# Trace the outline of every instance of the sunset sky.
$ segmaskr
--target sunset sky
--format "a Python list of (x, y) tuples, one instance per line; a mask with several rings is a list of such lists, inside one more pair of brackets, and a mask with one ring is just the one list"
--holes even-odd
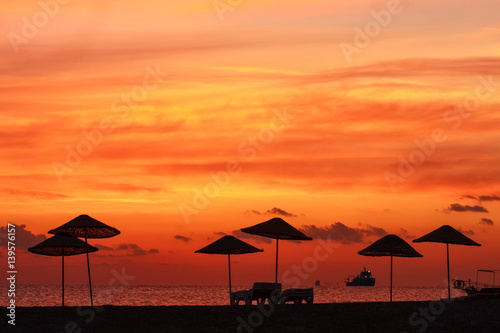
[[(46, 232), (84, 213), (122, 231), (118, 237), (88, 241), (101, 250), (91, 256), (93, 283), (107, 285), (116, 270), (135, 276), (131, 284), (200, 285), (225, 285), (227, 281), (227, 258), (193, 253), (225, 234), (233, 234), (265, 252), (233, 257), (233, 284), (246, 286), (256, 281), (274, 281), (275, 240), (241, 234), (240, 229), (279, 216), (315, 239), (309, 242), (280, 241), (280, 274), (311, 261), (322, 239), (329, 237), (338, 245), (300, 281), (305, 287), (317, 280), (333, 286), (365, 267), (373, 271), (379, 285), (388, 285), (389, 258), (363, 257), (356, 253), (385, 234), (397, 233), (425, 257), (395, 259), (395, 286), (443, 285), (446, 278), (446, 245), (410, 241), (447, 223), (483, 245), (479, 247), (449, 246), (452, 278), (475, 278), (476, 269), (500, 269), (500, 20), (500, 2), (493, 0), (336, 1), (274, 0), (96, 1), (59, 3), (55, 0), (32, 1), (22, 0), (1, 3), (0, 84), (0, 193), (2, 262), (6, 262), (6, 223), (16, 223), (18, 283), (60, 284), (60, 259), (34, 255), (25, 250), (50, 236)], [(67, 258), (67, 284), (86, 284), (85, 256)]]

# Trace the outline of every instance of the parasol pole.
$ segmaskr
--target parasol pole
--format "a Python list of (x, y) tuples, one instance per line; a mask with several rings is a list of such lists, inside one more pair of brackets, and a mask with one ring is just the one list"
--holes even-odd
[(63, 250), (62, 259), (62, 305), (64, 308), (64, 252)]
[[(91, 306), (93, 306), (93, 298), (92, 293), (91, 276), (90, 270), (89, 257), (89, 252), (86, 252), (87, 265), (88, 269), (89, 287), (90, 294)], [(85, 227), (85, 241), (88, 245), (87, 240), (87, 230)]]
[(391, 254), (390, 271), (390, 302), (392, 302), (392, 293), (393, 277), (393, 257)]
[(275, 276), (275, 283), (277, 283), (278, 267), (278, 242), (279, 238), (277, 238), (276, 241), (276, 266), (275, 273), (276, 271)]
[(447, 266), (448, 282), (448, 299), (452, 298), (451, 297), (450, 292), (450, 277), (449, 260), (449, 243), (446, 243), (447, 249)]
[(230, 254), (228, 254), (228, 262), (229, 278), (229, 289), (230, 301), (230, 305), (231, 303), (231, 271), (230, 258)]

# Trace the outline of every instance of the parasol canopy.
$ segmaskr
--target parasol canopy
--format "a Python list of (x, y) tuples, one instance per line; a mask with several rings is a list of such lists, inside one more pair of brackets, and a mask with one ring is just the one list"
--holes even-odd
[(78, 238), (67, 235), (62, 234), (58, 234), (51, 237), (32, 247), (28, 248), (28, 251), (33, 253), (50, 256), (68, 256), (81, 254), (90, 252), (94, 252), (98, 251), (98, 249), (86, 243)]
[(241, 229), (241, 231), (247, 233), (261, 236), (276, 239), (276, 260), (275, 279), (275, 283), (277, 283), (278, 269), (278, 243), (279, 239), (292, 240), (302, 240), (307, 241), (312, 239), (282, 219), (276, 217), (267, 221), (257, 224), (253, 226)]
[(79, 239), (78, 238), (62, 234), (57, 234), (32, 247), (28, 248), (28, 251), (37, 254), (51, 256), (62, 256), (62, 306), (64, 306), (64, 256), (69, 256), (98, 251), (98, 248), (94, 247)]
[(241, 231), (247, 233), (261, 236), (276, 239), (299, 240), (312, 240), (312, 238), (307, 236), (285, 221), (280, 218), (272, 218), (272, 219), (255, 225), (251, 227), (241, 229)]
[(389, 234), (381, 238), (366, 248), (358, 252), (358, 254), (368, 256), (391, 256), (390, 275), (390, 300), (392, 303), (392, 285), (393, 257), (424, 257), (414, 249), (408, 243), (398, 236), (393, 234)]
[(88, 215), (79, 215), (79, 216), (64, 224), (56, 228), (49, 231), (49, 234), (53, 234), (66, 233), (72, 236), (83, 238), (107, 238), (115, 236), (121, 233), (120, 231), (113, 227), (107, 225), (93, 218)]
[(449, 244), (463, 245), (472, 246), (481, 246), (481, 244), (477, 243), (449, 225), (443, 225), (437, 229), (417, 239), (412, 241), (416, 243), (425, 242), (446, 243), (447, 251), (447, 262), (448, 284), (448, 298), (451, 298), (450, 276), (449, 263)]
[[(108, 238), (120, 234), (120, 231), (93, 218), (85, 214), (84, 215), (80, 215), (59, 227), (49, 231), (50, 234), (57, 234), (64, 233), (76, 237), (85, 238), (85, 242), (87, 242), (87, 238)], [(92, 286), (91, 279), (90, 266), (88, 252), (87, 255), (87, 263), (91, 306), (93, 306)]]
[(432, 242), (452, 244), (461, 245), (476, 246), (480, 246), (482, 245), (474, 241), (449, 225), (443, 225), (437, 229), (417, 239), (412, 241), (416, 243), (421, 242)]
[(242, 254), (258, 252), (264, 251), (255, 247), (233, 236), (227, 235), (222, 237), (216, 241), (210, 244), (199, 250), (195, 251), (195, 253), (216, 254)]
[(222, 237), (216, 241), (210, 244), (199, 250), (195, 251), (195, 253), (216, 254), (228, 255), (229, 286), (229, 293), (231, 296), (231, 275), (230, 256), (231, 254), (235, 255), (251, 253), (264, 251), (255, 247), (233, 236), (227, 235)]

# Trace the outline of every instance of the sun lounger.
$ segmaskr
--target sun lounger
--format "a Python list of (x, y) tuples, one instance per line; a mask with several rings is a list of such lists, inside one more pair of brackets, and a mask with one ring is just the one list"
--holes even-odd
[(308, 304), (313, 304), (314, 294), (313, 288), (308, 288), (302, 289), (296, 288), (292, 288), (283, 291), (279, 299), (280, 299), (280, 304), (284, 304), (288, 302), (293, 302), (296, 304), (302, 303), (302, 301), (303, 301)]
[(263, 304), (267, 299), (269, 303), (270, 298), (274, 291), (277, 297), (281, 292), (281, 283), (274, 283), (256, 282), (251, 289), (247, 290), (242, 290), (231, 293), (230, 300), (232, 305), (238, 305), (240, 301), (244, 301), (246, 305), (251, 305), (253, 300), (257, 301), (257, 304)]

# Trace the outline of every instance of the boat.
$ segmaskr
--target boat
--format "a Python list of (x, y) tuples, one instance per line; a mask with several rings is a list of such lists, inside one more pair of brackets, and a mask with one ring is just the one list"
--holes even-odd
[(375, 278), (372, 276), (371, 271), (367, 271), (365, 267), (362, 272), (357, 276), (355, 277), (352, 275), (345, 279), (346, 286), (374, 286), (375, 284)]
[[(465, 280), (453, 279), (453, 288), (461, 290), (469, 296), (479, 296), (496, 297), (500, 297), (500, 285), (495, 285), (495, 272), (500, 271), (500, 270), (494, 270), (478, 269), (476, 275), (476, 282), (472, 283), (470, 279), (466, 282)], [(479, 273), (492, 273), (492, 282), (491, 284), (479, 282)]]

